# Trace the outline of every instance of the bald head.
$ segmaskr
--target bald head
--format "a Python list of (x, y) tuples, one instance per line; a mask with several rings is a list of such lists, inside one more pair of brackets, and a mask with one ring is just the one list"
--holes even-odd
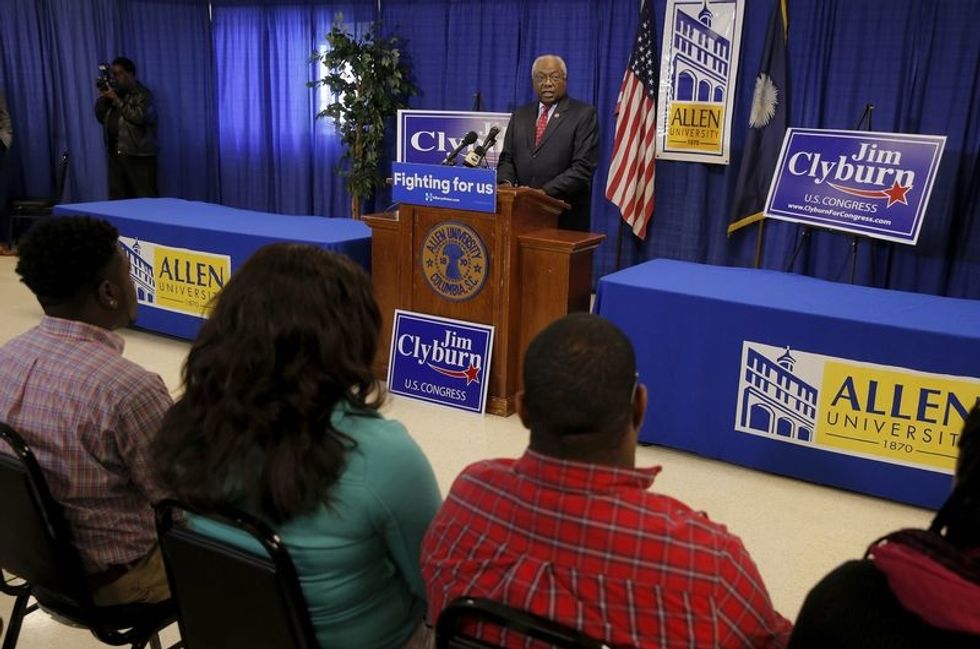
[(532, 66), (532, 80), (535, 91), (541, 103), (549, 106), (561, 100), (566, 95), (567, 67), (563, 59), (558, 56), (549, 54), (540, 56), (535, 60)]

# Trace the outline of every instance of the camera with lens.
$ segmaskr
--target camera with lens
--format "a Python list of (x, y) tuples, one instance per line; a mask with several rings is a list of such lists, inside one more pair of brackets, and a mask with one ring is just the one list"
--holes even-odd
[(110, 88), (115, 88), (116, 82), (112, 75), (110, 63), (102, 63), (98, 65), (98, 75), (96, 79), (96, 85), (99, 91), (103, 92)]

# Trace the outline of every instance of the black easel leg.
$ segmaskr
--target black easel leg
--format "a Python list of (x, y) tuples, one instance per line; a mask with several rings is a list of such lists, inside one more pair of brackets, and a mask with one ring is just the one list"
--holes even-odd
[(858, 247), (858, 237), (854, 236), (851, 241), (850, 252), (850, 283), (854, 285), (856, 274), (856, 266)]
[(809, 239), (811, 232), (811, 228), (807, 227), (804, 227), (802, 233), (798, 239), (797, 244), (784, 271), (788, 272), (792, 271), (797, 258), (802, 249)]

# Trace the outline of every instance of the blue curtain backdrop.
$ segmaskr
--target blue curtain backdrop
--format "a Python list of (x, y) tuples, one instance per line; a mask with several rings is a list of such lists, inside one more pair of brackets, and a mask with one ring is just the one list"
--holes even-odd
[(309, 62), (311, 53), (322, 47), (335, 17), (356, 33), (363, 33), (377, 17), (377, 0), (350, 1), (342, 3), (217, 1), (213, 2), (213, 32), (217, 78), (218, 131), (222, 203), (239, 207), (290, 214), (349, 215), (350, 207), (343, 180), (334, 171), (344, 151), (330, 119), (314, 119), (325, 99), (321, 90), (311, 91), (305, 84), (323, 75), (320, 64)]
[(0, 48), (3, 52), (0, 82), (7, 92), (18, 142), (17, 151), (24, 173), (27, 194), (45, 196), (52, 192), (55, 164), (64, 150), (72, 156), (66, 191), (67, 201), (99, 200), (106, 197), (106, 164), (100, 124), (95, 120), (93, 108), (97, 93), (94, 82), (98, 64), (123, 54), (136, 61), (138, 76), (154, 93), (160, 112), (160, 183), (163, 194), (208, 200), (217, 198), (214, 115), (213, 66), (207, 3), (195, 0), (1, 0), (0, 5)]
[[(32, 194), (48, 192), (57, 152), (68, 147), (75, 157), (69, 200), (84, 200), (104, 197), (104, 165), (98, 126), (91, 114), (94, 64), (123, 51), (133, 57), (161, 105), (161, 186), (167, 195), (209, 199), (260, 210), (340, 216), (347, 214), (349, 201), (334, 167), (343, 152), (330, 122), (311, 117), (323, 99), (304, 87), (320, 73), (306, 56), (321, 45), (336, 13), (358, 31), (380, 16), (385, 29), (402, 36), (421, 94), (411, 101), (416, 108), (469, 109), (478, 90), (486, 110), (507, 111), (533, 98), (529, 70), (536, 54), (558, 52), (569, 64), (569, 94), (598, 106), (601, 122), (601, 161), (594, 181), (593, 228), (610, 236), (596, 260), (597, 276), (614, 270), (619, 214), (603, 197), (614, 126), (613, 107), (637, 25), (639, 0), (365, 0), (328, 1), (214, 0), (210, 9), (204, 0), (0, 0), (0, 79), (13, 110), (27, 187)], [(893, 288), (973, 298), (980, 297), (980, 166), (980, 43), (972, 27), (980, 18), (980, 0), (789, 0), (790, 126), (854, 128), (866, 103), (874, 103), (874, 130), (946, 134), (948, 143), (919, 244), (915, 247), (861, 242), (858, 260), (858, 282)], [(725, 236), (751, 100), (772, 0), (747, 0), (732, 137), (732, 165), (721, 166), (661, 161), (657, 165), (655, 210), (645, 243), (627, 234), (621, 247), (624, 266), (659, 256), (726, 265), (752, 265), (756, 228)], [(830, 279), (846, 280), (849, 242), (845, 236), (818, 232), (796, 263), (795, 271)], [(799, 234), (797, 226), (771, 221), (766, 226), (763, 266), (783, 269)], [(662, 34), (665, 2), (654, 0), (658, 51)]]

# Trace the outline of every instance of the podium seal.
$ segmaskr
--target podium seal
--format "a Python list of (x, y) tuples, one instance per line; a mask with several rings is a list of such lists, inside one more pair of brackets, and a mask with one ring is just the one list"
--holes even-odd
[(448, 300), (463, 301), (474, 297), (484, 288), (488, 275), (488, 257), (486, 247), (479, 235), (474, 229), (462, 223), (454, 221), (448, 221), (436, 225), (430, 229), (423, 239), (420, 252), (420, 261), (422, 274), (430, 288), (438, 295)]

